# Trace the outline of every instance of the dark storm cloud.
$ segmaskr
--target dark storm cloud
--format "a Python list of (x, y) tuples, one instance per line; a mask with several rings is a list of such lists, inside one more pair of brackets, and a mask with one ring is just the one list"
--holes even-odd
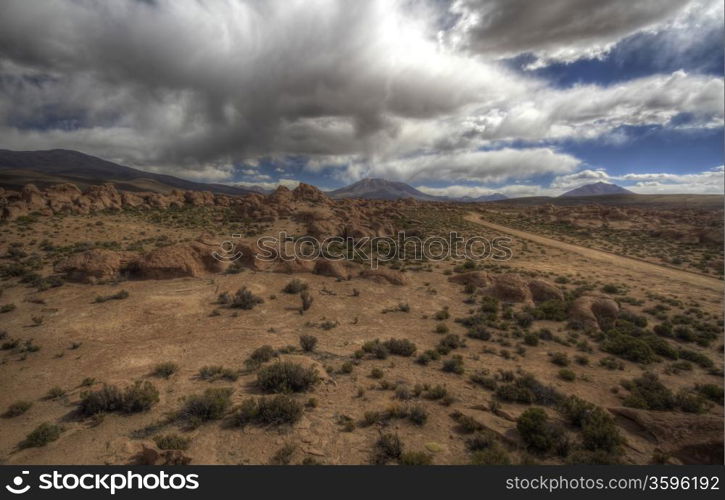
[(461, 37), (460, 43), (471, 50), (497, 56), (508, 56), (529, 52), (561, 58), (574, 60), (582, 56), (593, 56), (610, 44), (630, 34), (664, 20), (685, 7), (688, 2), (680, 0), (554, 0), (539, 1), (521, 0), (458, 0), (452, 9), (461, 15), (457, 24), (457, 35)]
[[(184, 2), (159, 2), (153, 5), (141, 2), (68, 2), (46, 3), (7, 1), (0, 25), (0, 56), (15, 66), (3, 68), (16, 85), (4, 85), (4, 91), (15, 93), (15, 108), (22, 107), (21, 113), (43, 112), (43, 101), (62, 101), (69, 90), (87, 97), (87, 107), (103, 108), (107, 99), (114, 100), (129, 126), (154, 129), (162, 138), (150, 160), (162, 158), (174, 161), (214, 159), (221, 153), (259, 154), (309, 138), (303, 153), (319, 154), (360, 152), (360, 141), (376, 133), (395, 135), (396, 127), (387, 116), (424, 119), (453, 111), (462, 105), (480, 98), (487, 88), (480, 82), (451, 84), (450, 71), (469, 71), (465, 63), (449, 68), (431, 69), (399, 60), (404, 54), (392, 39), (412, 29), (407, 21), (379, 2), (215, 2), (207, 4)], [(335, 119), (340, 137), (331, 141), (336, 151), (313, 140), (325, 123), (314, 123), (314, 119)], [(52, 75), (52, 83), (35, 87), (27, 82), (34, 75)], [(65, 104), (69, 114), (77, 114), (72, 102)], [(280, 129), (294, 131), (289, 137), (279, 137)]]
[[(473, 154), (491, 141), (537, 141), (599, 136), (623, 124), (666, 123), (681, 112), (691, 114), (693, 126), (715, 126), (722, 121), (722, 81), (683, 74), (628, 82), (612, 90), (595, 85), (569, 90), (549, 89), (544, 81), (506, 69), (491, 58), (481, 58), (449, 42), (454, 36), (488, 51), (530, 50), (534, 45), (550, 51), (587, 48), (593, 34), (616, 38), (618, 32), (605, 15), (621, 20), (627, 32), (656, 21), (676, 9), (667, 0), (653, 13), (652, 3), (597, 2), (589, 8), (594, 25), (586, 25), (585, 11), (562, 0), (547, 2), (498, 2), (451, 4), (429, 0), (239, 0), (198, 1), (58, 0), (54, 2), (4, 0), (0, 20), (0, 145), (13, 149), (73, 148), (140, 167), (216, 181), (233, 177), (233, 164), (268, 158), (282, 165), (289, 155), (305, 156), (309, 170), (319, 172), (333, 165), (340, 180), (380, 174), (397, 179), (435, 177), (440, 165), (455, 165), (446, 171), (463, 179), (520, 178), (528, 172), (561, 173), (577, 167), (579, 160), (548, 147), (486, 155)], [(482, 25), (470, 22), (477, 11), (496, 13)], [(500, 46), (491, 46), (491, 32), (500, 36)], [(543, 32), (526, 24), (542, 22)], [(528, 16), (511, 25), (516, 16)], [(541, 4), (552, 8), (539, 13)]]

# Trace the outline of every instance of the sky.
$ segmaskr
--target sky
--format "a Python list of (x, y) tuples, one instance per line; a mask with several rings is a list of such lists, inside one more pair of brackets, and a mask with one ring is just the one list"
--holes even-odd
[(19, 150), (72, 149), (137, 168), (198, 181), (271, 188), (305, 182), (332, 190), (370, 176), (405, 182), (427, 193), (445, 196), (476, 196), (498, 192), (511, 196), (555, 195), (593, 181), (616, 183), (638, 193), (723, 193), (724, 27), (722, 0), (289, 0), (54, 0), (46, 2), (0, 0), (0, 148)]

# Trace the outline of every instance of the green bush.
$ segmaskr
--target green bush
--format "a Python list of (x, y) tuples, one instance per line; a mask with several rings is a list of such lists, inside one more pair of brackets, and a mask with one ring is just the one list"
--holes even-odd
[(445, 387), (440, 385), (436, 385), (425, 390), (421, 394), (424, 399), (433, 400), (438, 400), (446, 398), (448, 396), (448, 392)]
[(625, 442), (611, 415), (601, 408), (594, 408), (583, 417), (581, 426), (582, 430), (582, 441), (583, 445), (587, 450), (594, 451), (602, 451), (612, 454), (617, 454), (621, 453), (620, 446)]
[(56, 441), (60, 436), (63, 431), (63, 428), (57, 425), (46, 422), (41, 424), (28, 434), (25, 439), (20, 445), (21, 448), (40, 447), (44, 446), (51, 442)]
[(230, 381), (236, 381), (239, 376), (239, 371), (231, 369), (218, 365), (212, 365), (210, 366), (203, 366), (198, 373), (198, 377), (203, 380), (210, 381), (215, 381), (220, 379), (224, 379)]
[(385, 359), (388, 357), (389, 353), (388, 349), (377, 339), (373, 340), (375, 341), (369, 341), (364, 343), (362, 347), (362, 351), (368, 354), (370, 354), (377, 359)]
[(474, 325), (468, 329), (467, 336), (474, 339), (479, 340), (490, 340), (492, 334), (482, 325)]
[(551, 353), (550, 360), (553, 364), (564, 367), (568, 366), (570, 363), (568, 356), (564, 353), (559, 352)]
[(707, 402), (700, 394), (683, 389), (675, 395), (675, 402), (678, 408), (685, 412), (701, 414), (706, 412), (709, 408), (709, 404)]
[(484, 425), (479, 422), (474, 418), (464, 414), (459, 411), (455, 411), (450, 415), (453, 420), (458, 424), (457, 429), (460, 432), (466, 434), (471, 434), (477, 432), (483, 431), (485, 429)]
[(272, 364), (261, 369), (257, 375), (257, 383), (262, 391), (270, 393), (304, 392), (310, 390), (319, 380), (317, 370), (313, 367), (306, 368), (293, 362), (286, 361)]
[(301, 335), (299, 338), (300, 346), (304, 352), (313, 352), (319, 340), (315, 336), (309, 335)]
[(529, 346), (537, 346), (539, 343), (539, 337), (537, 333), (533, 332), (528, 332), (524, 334), (523, 340), (524, 344), (525, 344)]
[(411, 422), (416, 425), (421, 426), (426, 423), (428, 418), (428, 414), (426, 410), (422, 406), (416, 405), (409, 409), (408, 416)]
[(435, 328), (435, 333), (440, 334), (447, 334), (449, 331), (449, 327), (444, 323), (438, 323)]
[(496, 437), (494, 433), (488, 429), (484, 429), (475, 433), (474, 435), (466, 440), (466, 447), (471, 451), (478, 451), (487, 449), (496, 444)]
[(528, 408), (517, 420), (517, 429), (523, 440), (527, 445), (531, 449), (538, 452), (547, 452), (556, 449), (560, 454), (565, 455), (568, 450), (568, 443), (565, 435), (563, 431), (550, 423), (548, 417), (542, 408)]
[(175, 434), (156, 435), (153, 439), (156, 445), (160, 450), (187, 450), (192, 439)]
[(537, 305), (533, 312), (534, 318), (538, 320), (565, 321), (568, 319), (568, 306), (563, 300), (551, 299), (553, 300), (548, 300)]
[(390, 354), (407, 357), (411, 356), (415, 353), (417, 348), (415, 344), (409, 340), (405, 339), (393, 339), (391, 338), (383, 343), (384, 347), (387, 349)]
[(563, 368), (559, 370), (558, 375), (562, 380), (568, 381), (570, 382), (575, 380), (576, 379), (576, 375), (574, 371), (570, 369), (566, 368)]
[(708, 369), (713, 367), (714, 365), (713, 361), (705, 355), (694, 351), (684, 349), (680, 349), (678, 352), (679, 358), (685, 360), (692, 362), (700, 366), (700, 367)]
[(621, 334), (615, 334), (608, 337), (602, 344), (602, 350), (609, 353), (616, 355), (633, 362), (647, 364), (657, 360), (654, 352), (646, 342), (641, 339)]
[(470, 376), (470, 381), (486, 389), (493, 391), (497, 388), (497, 382), (494, 377), (488, 376), (486, 372), (476, 372)]
[(249, 424), (266, 425), (275, 425), (292, 424), (298, 421), (301, 417), (303, 413), (303, 405), (287, 395), (277, 395), (277, 396), (265, 398), (251, 398), (244, 401), (237, 410), (233, 421), (239, 426), (244, 426)]
[(15, 402), (8, 406), (8, 407), (2, 416), (6, 418), (12, 418), (23, 414), (29, 410), (32, 406), (32, 402), (19, 400)]
[(152, 373), (155, 376), (168, 379), (172, 375), (178, 371), (178, 365), (172, 362), (164, 362), (156, 365)]
[(126, 413), (135, 413), (149, 410), (153, 405), (159, 401), (159, 393), (153, 384), (147, 381), (138, 381), (126, 388), (122, 397), (122, 411)]
[(723, 387), (713, 384), (699, 384), (695, 386), (695, 390), (703, 396), (712, 401), (720, 405), (723, 405), (724, 399), (724, 392)]
[(460, 375), (464, 373), (464, 364), (462, 356), (455, 355), (450, 358), (443, 361), (442, 368), (444, 372), (454, 373)]
[(459, 348), (465, 345), (464, 341), (456, 334), (449, 334), (442, 338), (439, 342), (437, 349), (439, 353), (444, 355), (449, 353), (451, 350)]
[(153, 384), (147, 381), (137, 381), (122, 392), (117, 386), (105, 386), (97, 391), (86, 391), (81, 393), (79, 408), (80, 413), (85, 416), (92, 416), (101, 413), (111, 412), (132, 413), (147, 411), (159, 400), (159, 393)]
[(375, 452), (373, 456), (373, 463), (382, 465), (390, 461), (399, 459), (403, 453), (403, 444), (400, 438), (397, 434), (389, 433), (385, 433), (380, 436), (375, 445)]
[(269, 345), (263, 345), (253, 351), (249, 357), (250, 360), (254, 362), (259, 364), (270, 361), (273, 357), (277, 356), (277, 353), (273, 347)]
[(437, 351), (433, 350), (427, 350), (419, 356), (416, 360), (416, 362), (422, 365), (426, 365), (433, 361), (440, 359), (440, 355)]
[(651, 410), (670, 411), (676, 407), (676, 402), (674, 394), (660, 382), (658, 376), (650, 372), (646, 372), (642, 376), (622, 385), (631, 392), (624, 400), (624, 405), (631, 407)]
[(262, 303), (265, 301), (260, 297), (254, 295), (250, 290), (243, 286), (235, 294), (231, 299), (228, 307), (246, 310), (250, 310), (257, 305)]
[(551, 386), (547, 386), (539, 382), (533, 375), (525, 374), (508, 383), (498, 384), (495, 393), (498, 398), (505, 401), (523, 404), (530, 404), (535, 403), (548, 406), (559, 404), (564, 397)]
[(308, 290), (308, 285), (304, 282), (296, 278), (290, 281), (285, 286), (282, 291), (288, 294), (297, 294), (304, 290)]
[(222, 418), (231, 404), (231, 395), (234, 389), (228, 388), (208, 388), (201, 394), (192, 395), (185, 398), (182, 408), (179, 413), (180, 418), (188, 420), (193, 423), (200, 423), (212, 420), (217, 420)]

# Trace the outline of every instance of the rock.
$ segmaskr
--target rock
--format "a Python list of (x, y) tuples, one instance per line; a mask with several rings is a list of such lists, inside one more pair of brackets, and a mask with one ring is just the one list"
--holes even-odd
[(504, 302), (532, 302), (531, 293), (525, 280), (515, 273), (498, 275), (493, 277), (494, 285), (487, 290), (488, 294), (493, 296)]
[(142, 444), (142, 448), (140, 452), (135, 456), (135, 461), (137, 465), (156, 465), (160, 460), (160, 455), (159, 451), (154, 448)]
[(180, 450), (167, 450), (161, 453), (161, 457), (163, 461), (162, 465), (168, 466), (173, 465), (188, 465), (192, 461), (191, 457), (187, 456)]
[(83, 197), (79, 198), (79, 202), (86, 202), (82, 204), (87, 206), (90, 211), (111, 210), (120, 210), (122, 207), (122, 198), (113, 184), (108, 183), (98, 186), (90, 186)]
[(184, 194), (184, 199), (186, 203), (192, 206), (213, 206), (215, 202), (214, 194), (209, 191), (186, 191)]
[(314, 269), (314, 273), (325, 276), (333, 277), (346, 280), (350, 278), (350, 272), (343, 261), (327, 260), (324, 259), (316, 261)]
[(607, 297), (586, 295), (578, 298), (572, 304), (569, 311), (570, 319), (584, 327), (597, 330), (605, 328), (613, 322), (617, 317), (619, 313), (619, 305), (612, 299)]
[(117, 252), (104, 249), (92, 249), (87, 251), (77, 254), (71, 256), (59, 264), (55, 268), (56, 272), (64, 273), (67, 280), (85, 283), (95, 283), (101, 281), (110, 281), (118, 278), (122, 269), (129, 259)]
[(292, 198), (296, 201), (304, 201), (308, 202), (329, 204), (333, 201), (317, 188), (311, 185), (303, 183), (300, 183), (292, 192)]
[(491, 279), (489, 275), (484, 272), (474, 271), (456, 275), (449, 278), (448, 281), (466, 286), (467, 285), (472, 285), (478, 288), (484, 288), (490, 285)]
[(77, 202), (81, 199), (82, 194), (79, 188), (73, 184), (67, 183), (61, 183), (63, 184), (52, 185), (45, 190), (45, 195), (48, 201), (48, 205), (54, 213), (65, 212), (72, 212), (78, 208)]
[(302, 259), (298, 257), (294, 257), (290, 259), (278, 259), (270, 266), (269, 270), (273, 272), (290, 274), (301, 273), (310, 273), (314, 270), (315, 264), (314, 260)]
[(213, 253), (219, 249), (218, 245), (211, 245), (196, 241), (196, 242), (171, 245), (155, 249), (138, 260), (135, 266), (136, 275), (141, 278), (148, 279), (168, 279), (191, 276), (198, 277), (208, 273), (214, 273), (223, 272), (229, 264), (214, 258)]
[(722, 417), (703, 415), (668, 412), (651, 411), (628, 408), (617, 407), (607, 409), (613, 413), (622, 427), (639, 436), (658, 445), (665, 453), (676, 458), (685, 464), (713, 464), (722, 465), (724, 459), (723, 454), (723, 444)]
[(27, 184), (20, 190), (21, 198), (25, 203), (29, 211), (41, 210), (47, 208), (47, 201), (38, 188), (33, 184)]
[(380, 268), (376, 269), (365, 269), (358, 275), (360, 278), (367, 279), (380, 283), (385, 283), (402, 286), (408, 284), (408, 279), (400, 271), (384, 268)]
[(557, 286), (550, 282), (544, 280), (537, 279), (529, 281), (528, 286), (532, 297), (535, 303), (545, 302), (549, 300), (564, 300), (564, 294)]

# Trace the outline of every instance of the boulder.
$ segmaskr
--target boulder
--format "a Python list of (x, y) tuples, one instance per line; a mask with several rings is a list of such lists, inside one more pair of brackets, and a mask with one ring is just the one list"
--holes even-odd
[(214, 253), (219, 250), (219, 246), (196, 241), (196, 242), (171, 245), (155, 249), (138, 260), (135, 266), (136, 276), (145, 279), (169, 279), (181, 277), (198, 277), (210, 273), (224, 272), (228, 263), (214, 257)]
[(564, 294), (557, 286), (552, 283), (545, 280), (535, 279), (528, 282), (528, 287), (534, 302), (537, 303), (544, 302), (550, 300), (564, 300)]
[(468, 285), (472, 285), (478, 288), (483, 288), (488, 287), (491, 283), (491, 277), (485, 272), (474, 271), (456, 275), (449, 278), (448, 281), (466, 286)]
[(324, 276), (334, 277), (340, 279), (350, 279), (351, 274), (346, 263), (342, 261), (322, 259), (315, 262), (314, 273)]
[(517, 302), (532, 302), (532, 297), (526, 281), (519, 275), (511, 273), (497, 275), (493, 277), (493, 285), (487, 291), (488, 294), (493, 296), (504, 302), (516, 303)]
[(55, 267), (55, 271), (65, 274), (67, 280), (85, 283), (95, 283), (101, 281), (110, 281), (118, 278), (121, 271), (131, 261), (128, 257), (118, 252), (104, 249), (92, 249), (81, 253), (73, 255), (60, 263)]
[(358, 276), (361, 278), (374, 281), (378, 283), (386, 283), (401, 286), (409, 284), (406, 276), (399, 271), (385, 268), (379, 268), (377, 269), (364, 269)]
[(605, 328), (613, 322), (617, 317), (619, 313), (619, 306), (616, 301), (607, 297), (586, 295), (578, 298), (573, 302), (568, 313), (571, 320), (586, 328), (598, 330)]

